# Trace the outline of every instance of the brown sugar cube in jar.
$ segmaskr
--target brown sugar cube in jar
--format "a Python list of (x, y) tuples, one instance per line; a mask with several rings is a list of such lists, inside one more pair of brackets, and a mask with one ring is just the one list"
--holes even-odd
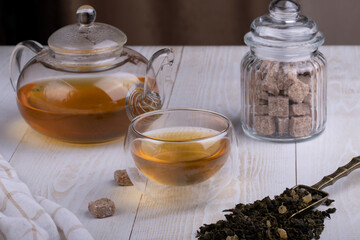
[(270, 116), (255, 116), (254, 119), (254, 127), (257, 133), (257, 134), (266, 136), (274, 134), (276, 129), (275, 124), (274, 118)]
[(256, 98), (255, 99), (254, 105), (267, 105), (268, 103), (268, 101), (262, 99)]
[(308, 136), (311, 134), (312, 124), (312, 118), (309, 116), (303, 116), (299, 117), (291, 117), (289, 125), (289, 131), (291, 136), (296, 137), (303, 137)]
[[(314, 95), (310, 92), (304, 99), (303, 103), (305, 103), (309, 105), (310, 106), (314, 106), (312, 105), (316, 106), (316, 95)], [(313, 96), (315, 96), (314, 99), (314, 103), (313, 100)]]
[(272, 76), (267, 76), (270, 74), (268, 74), (263, 81), (261, 85), (261, 89), (275, 96), (278, 96), (280, 91), (277, 86), (277, 84), (276, 79)]
[(288, 95), (290, 100), (291, 100), (294, 102), (299, 103), (303, 102), (304, 98), (309, 94), (309, 89), (310, 89), (308, 85), (299, 80), (297, 80), (294, 84), (290, 86), (287, 92)]
[(261, 83), (265, 75), (264, 73), (258, 70), (258, 71), (255, 72), (255, 82), (257, 82)]
[(298, 75), (298, 79), (302, 82), (308, 85), (310, 90), (312, 90), (313, 86), (314, 83), (314, 89), (316, 89), (316, 81), (313, 82), (312, 79), (311, 75)]
[(269, 93), (267, 93), (261, 89), (262, 80), (257, 80), (255, 86), (249, 89), (249, 96), (251, 96), (249, 99), (251, 105), (262, 105), (267, 104), (268, 94)]
[(302, 116), (309, 115), (311, 114), (311, 110), (309, 105), (307, 104), (302, 103), (298, 104), (294, 104), (290, 105), (290, 116)]
[(289, 133), (289, 118), (281, 118), (277, 117), (276, 119), (277, 129), (277, 133), (281, 136), (285, 135)]
[(115, 205), (113, 201), (107, 198), (100, 198), (102, 199), (97, 199), (99, 200), (89, 202), (88, 207), (89, 212), (95, 217), (98, 218), (103, 218), (111, 216), (115, 213)]
[(255, 114), (258, 115), (268, 115), (268, 105), (259, 105), (255, 106)]
[(268, 93), (267, 93), (264, 91), (260, 89), (259, 90), (258, 88), (256, 97), (261, 100), (265, 100), (267, 101), (269, 96)]
[[(298, 80), (297, 77), (297, 73), (295, 69), (291, 69), (287, 70), (282, 70), (281, 73), (279, 73), (277, 80), (277, 86), (279, 90), (286, 90)], [(287, 72), (284, 72), (285, 71)]]
[(276, 97), (271, 96), (268, 100), (268, 106), (269, 116), (282, 117), (288, 117), (289, 115), (289, 98), (280, 96)]
[(258, 72), (260, 77), (261, 77), (261, 81), (262, 80), (265, 78), (269, 71), (272, 67), (275, 64), (271, 61), (265, 60), (263, 60), (257, 72)]
[(117, 184), (121, 186), (133, 186), (133, 184), (130, 179), (126, 171), (127, 170), (116, 170), (114, 173), (114, 179)]
[(313, 85), (314, 83), (314, 89), (316, 89), (316, 85), (317, 83), (316, 79), (313, 79), (312, 76), (314, 75), (313, 72), (313, 66), (308, 62), (301, 62), (297, 64), (296, 69), (297, 67), (298, 78), (299, 80), (308, 85), (309, 85), (311, 91)]

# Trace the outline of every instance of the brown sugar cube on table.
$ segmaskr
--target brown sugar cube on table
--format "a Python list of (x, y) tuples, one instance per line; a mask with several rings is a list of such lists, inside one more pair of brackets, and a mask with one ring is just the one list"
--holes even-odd
[(289, 132), (291, 136), (296, 137), (303, 137), (308, 136), (311, 134), (312, 124), (312, 118), (309, 116), (303, 116), (299, 117), (291, 117), (289, 125)]
[(276, 119), (277, 131), (280, 136), (285, 135), (289, 133), (289, 118), (281, 118), (277, 117)]
[(309, 94), (309, 86), (301, 81), (299, 80), (297, 80), (294, 84), (290, 86), (287, 92), (288, 95), (290, 100), (291, 100), (294, 102), (299, 103), (303, 102), (304, 98)]
[(115, 213), (115, 205), (113, 201), (107, 198), (100, 198), (102, 199), (97, 199), (99, 200), (89, 202), (88, 207), (89, 212), (95, 217), (98, 218), (103, 218), (111, 216)]
[(289, 115), (289, 98), (280, 96), (276, 97), (271, 96), (268, 100), (268, 106), (269, 116), (282, 117), (288, 117)]
[(114, 173), (114, 179), (117, 184), (121, 186), (132, 186), (133, 184), (130, 179), (126, 171), (127, 170), (116, 170)]
[(257, 133), (257, 134), (266, 136), (274, 134), (276, 129), (275, 124), (274, 118), (270, 116), (255, 116), (254, 123), (254, 127)]
[(290, 116), (302, 116), (309, 115), (311, 114), (311, 110), (309, 105), (308, 104), (300, 103), (298, 104), (294, 104), (290, 105)]

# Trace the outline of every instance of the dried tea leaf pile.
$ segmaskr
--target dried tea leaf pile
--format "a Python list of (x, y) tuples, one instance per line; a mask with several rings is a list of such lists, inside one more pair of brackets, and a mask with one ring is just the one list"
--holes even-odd
[[(213, 224), (205, 224), (200, 227), (196, 237), (201, 240), (215, 240), (219, 239), (230, 240), (255, 239), (297, 239), (301, 240), (312, 239), (319, 239), (324, 227), (324, 220), (337, 210), (334, 208), (329, 208), (325, 211), (321, 211), (314, 209), (305, 212), (292, 218), (289, 217), (299, 210), (304, 208), (313, 202), (322, 198), (318, 195), (313, 196), (307, 190), (300, 188), (295, 190), (291, 189), (286, 189), (282, 194), (271, 199), (268, 197), (250, 204), (238, 204), (234, 209), (224, 210), (224, 212), (231, 212), (225, 216), (227, 220), (221, 220)], [(324, 204), (328, 206), (334, 201), (328, 199)]]

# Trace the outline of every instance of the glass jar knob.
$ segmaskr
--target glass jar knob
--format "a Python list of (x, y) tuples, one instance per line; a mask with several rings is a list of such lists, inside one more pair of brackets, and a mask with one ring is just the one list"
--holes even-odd
[(79, 7), (76, 13), (76, 17), (78, 22), (82, 25), (89, 25), (91, 24), (95, 21), (96, 17), (96, 12), (94, 8), (92, 6), (88, 5), (81, 5), (83, 6)]
[(283, 21), (296, 21), (296, 19), (299, 15), (300, 9), (300, 7), (299, 3), (295, 0), (276, 0), (271, 3), (269, 7), (270, 15), (272, 18)]

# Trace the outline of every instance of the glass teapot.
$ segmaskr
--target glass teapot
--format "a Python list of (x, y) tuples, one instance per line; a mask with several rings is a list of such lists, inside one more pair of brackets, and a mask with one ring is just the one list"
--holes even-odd
[[(125, 134), (132, 118), (145, 112), (159, 109), (163, 106), (165, 99), (165, 80), (167, 85), (170, 78), (168, 73), (174, 60), (173, 50), (169, 48), (165, 48), (158, 51), (148, 60), (138, 52), (124, 46), (127, 40), (126, 35), (118, 29), (109, 25), (95, 22), (96, 12), (90, 5), (83, 5), (76, 12), (78, 23), (66, 26), (53, 33), (48, 40), (48, 49), (34, 41), (25, 41), (18, 44), (13, 51), (10, 62), (10, 81), (17, 94), (17, 103), (21, 114), (31, 127), (45, 135), (67, 141), (83, 143), (102, 142), (116, 138)], [(23, 65), (25, 49), (30, 49), (36, 55)], [(155, 72), (153, 65), (159, 66)]]

